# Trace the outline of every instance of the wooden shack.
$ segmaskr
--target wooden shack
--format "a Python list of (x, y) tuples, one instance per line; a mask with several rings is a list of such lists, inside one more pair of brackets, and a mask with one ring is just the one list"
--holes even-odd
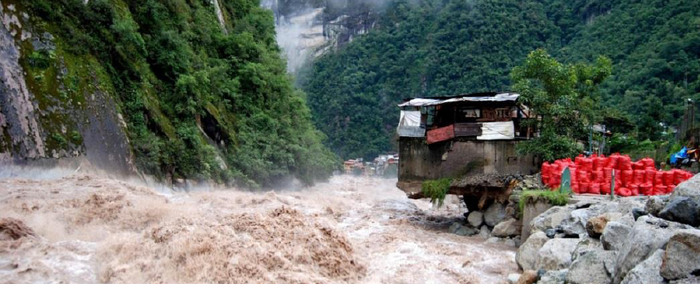
[(531, 155), (519, 155), (516, 151), (517, 144), (532, 137), (537, 134), (535, 129), (523, 122), (531, 119), (529, 109), (518, 102), (520, 94), (512, 93), (476, 93), (451, 97), (410, 99), (399, 105), (401, 111), (400, 120), (397, 130), (399, 138), (399, 169), (397, 186), (412, 197), (421, 197), (420, 190), (422, 181), (450, 177), (455, 179), (449, 193), (478, 197), (494, 194), (505, 187), (509, 176), (536, 173), (538, 161)]

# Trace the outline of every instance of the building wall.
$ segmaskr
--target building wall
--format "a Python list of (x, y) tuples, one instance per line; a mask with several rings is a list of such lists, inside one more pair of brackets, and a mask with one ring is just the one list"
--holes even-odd
[(424, 138), (417, 138), (401, 137), (399, 141), (399, 185), (420, 182), (427, 179), (436, 179), (444, 177), (458, 177), (467, 175), (486, 174), (534, 174), (537, 170), (537, 162), (532, 155), (519, 155), (516, 151), (517, 141), (492, 141), (454, 140), (427, 145)]

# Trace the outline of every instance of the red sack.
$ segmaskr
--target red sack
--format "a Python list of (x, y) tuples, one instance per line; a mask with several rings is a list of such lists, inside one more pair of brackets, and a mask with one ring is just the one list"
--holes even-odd
[(590, 176), (590, 172), (581, 169), (577, 169), (577, 174), (576, 172), (577, 180), (580, 183), (589, 183), (591, 179)]
[(604, 168), (603, 172), (604, 178), (604, 180), (606, 183), (610, 183), (612, 179), (612, 173), (613, 169), (611, 168)]
[(629, 186), (628, 187), (630, 191), (630, 195), (633, 196), (638, 196), (639, 194), (639, 186), (638, 184), (634, 184)]
[(639, 161), (644, 165), (644, 168), (654, 168), (655, 170), (655, 163), (653, 159), (649, 158), (645, 158)]
[(663, 184), (668, 186), (673, 185), (674, 179), (674, 173), (670, 171), (667, 171), (663, 173), (663, 180), (664, 180)]
[(633, 170), (644, 170), (645, 168), (645, 164), (643, 162), (639, 161), (635, 162), (633, 162), (632, 165)]
[(608, 195), (611, 193), (611, 184), (609, 183), (604, 183), (600, 184), (600, 190), (601, 194)]
[(579, 193), (582, 194), (588, 193), (590, 187), (588, 182), (584, 183), (579, 182)]
[(654, 188), (654, 195), (661, 195), (665, 194), (667, 190), (667, 186), (666, 186), (662, 184), (656, 184)]
[(592, 172), (593, 175), (592, 180), (593, 181), (599, 183), (604, 182), (605, 179), (604, 172), (603, 170), (597, 170)]
[(653, 185), (648, 183), (646, 183), (639, 186), (640, 193), (644, 195), (649, 196), (653, 195)]
[(632, 170), (632, 166), (631, 159), (629, 156), (622, 156), (618, 158), (618, 169), (621, 170)]
[(633, 179), (632, 184), (639, 185), (644, 183), (645, 181), (645, 171), (643, 170), (634, 170), (634, 175)]
[(675, 188), (675, 185), (668, 185), (665, 193), (668, 194), (673, 192)]
[(571, 186), (573, 192), (577, 194), (579, 194), (580, 193), (579, 188), (579, 184), (577, 183), (572, 183)]
[(631, 196), (631, 193), (629, 189), (625, 187), (622, 187), (618, 189), (620, 190), (616, 190), (615, 194), (621, 196), (625, 197), (627, 196)]
[(648, 167), (646, 171), (645, 169), (645, 180), (644, 178), (645, 183), (652, 184), (654, 184), (655, 180), (656, 170), (654, 169), (648, 169)]
[(685, 182), (685, 171), (679, 170), (674, 170), (674, 182), (676, 185), (682, 183), (684, 180)]
[(657, 171), (655, 172), (654, 183), (656, 185), (664, 185), (663, 172), (664, 171)]
[(593, 170), (602, 170), (605, 166), (605, 164), (606, 158), (602, 157), (595, 157), (597, 158), (593, 158)]
[(593, 194), (601, 194), (600, 183), (591, 183), (589, 188), (588, 193)]
[(623, 170), (622, 173), (621, 177), (623, 184), (623, 186), (627, 186), (626, 187), (632, 184), (633, 174), (633, 170)]
[(607, 160), (606, 167), (611, 168), (617, 168), (618, 164), (619, 156), (617, 155), (611, 155)]

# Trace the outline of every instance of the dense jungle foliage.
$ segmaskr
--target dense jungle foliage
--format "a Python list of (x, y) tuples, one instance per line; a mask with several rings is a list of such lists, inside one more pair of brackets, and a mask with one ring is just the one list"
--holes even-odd
[[(32, 16), (35, 26), (54, 34), (59, 56), (53, 56), (48, 60), (76, 60), (93, 63), (98, 78), (93, 82), (115, 98), (128, 126), (128, 135), (140, 169), (163, 178), (209, 179), (253, 187), (271, 185), (285, 177), (295, 176), (307, 184), (329, 176), (337, 163), (337, 158), (321, 144), (324, 135), (315, 129), (302, 92), (294, 88), (276, 44), (272, 12), (262, 9), (258, 0), (143, 0), (33, 0), (22, 3)], [(220, 6), (224, 22), (223, 27), (217, 19), (216, 2)], [(78, 93), (80, 88), (67, 91)]]
[(375, 29), (341, 49), (318, 59), (311, 70), (300, 76), (317, 126), (328, 135), (327, 144), (343, 158), (361, 157), (370, 158), (381, 152), (394, 150), (394, 135), (399, 113), (396, 104), (409, 97), (451, 95), (484, 91), (513, 90), (510, 74), (513, 68), (523, 64), (528, 53), (542, 47), (561, 63), (594, 62), (601, 54), (612, 61), (612, 74), (599, 86), (602, 120), (612, 126), (619, 135), (615, 143), (621, 149), (642, 141), (664, 139), (662, 123), (673, 126), (678, 124), (687, 98), (700, 99), (700, 0), (616, 0), (612, 1), (592, 0), (524, 0), (463, 1), (459, 0), (419, 1), (395, 0), (388, 4)]

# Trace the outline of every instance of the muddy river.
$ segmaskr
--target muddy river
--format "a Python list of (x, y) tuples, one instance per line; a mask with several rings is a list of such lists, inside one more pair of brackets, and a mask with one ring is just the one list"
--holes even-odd
[(435, 210), (427, 200), (410, 200), (394, 186), (396, 180), (335, 176), (328, 182), (307, 189), (256, 193), (233, 190), (199, 190), (187, 193), (157, 189), (134, 182), (128, 182), (82, 174), (73, 174), (61, 178), (43, 179), (0, 178), (0, 229), (19, 223), (26, 225), (19, 234), (0, 233), (0, 283), (505, 283), (506, 275), (517, 271), (514, 248), (499, 244), (486, 243), (483, 238), (458, 236), (448, 232), (449, 225), (462, 218), (463, 210), (456, 201)]

